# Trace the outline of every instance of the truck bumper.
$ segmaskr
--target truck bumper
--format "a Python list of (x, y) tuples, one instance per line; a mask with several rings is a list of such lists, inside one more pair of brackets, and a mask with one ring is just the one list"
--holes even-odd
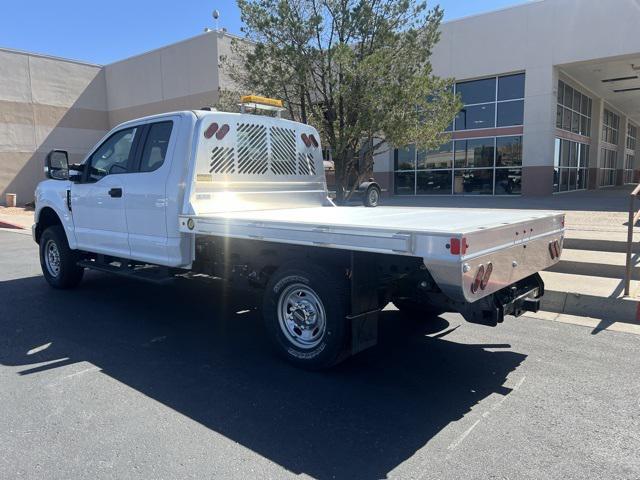
[(527, 277), (472, 304), (466, 305), (459, 311), (468, 322), (492, 326), (502, 323), (505, 315), (520, 316), (526, 312), (537, 312), (540, 307), (540, 299), (544, 294), (544, 284), (539, 274), (537, 273)]

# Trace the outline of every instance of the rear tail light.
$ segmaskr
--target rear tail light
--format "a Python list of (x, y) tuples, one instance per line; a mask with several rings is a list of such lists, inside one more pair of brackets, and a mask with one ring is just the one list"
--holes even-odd
[(557, 257), (556, 252), (554, 246), (554, 242), (552, 241), (551, 243), (550, 241), (548, 247), (551, 258), (553, 260)]
[(210, 139), (217, 131), (219, 127), (217, 123), (213, 122), (206, 130), (205, 129), (204, 136), (206, 139)]
[(466, 254), (468, 246), (467, 242), (465, 237), (461, 238), (462, 239), (456, 238), (450, 238), (449, 247), (450, 253), (454, 255)]
[(480, 288), (481, 290), (485, 290), (489, 282), (491, 274), (492, 274), (493, 267), (492, 263), (488, 263), (486, 268), (482, 279), (480, 284)]
[(485, 267), (482, 265), (480, 265), (477, 272), (473, 282), (471, 285), (471, 294), (475, 294), (481, 286), (485, 273)]
[(221, 141), (224, 137), (229, 131), (229, 125), (227, 124), (223, 124), (217, 132), (216, 134), (216, 138)]
[(310, 147), (311, 145), (311, 141), (309, 137), (304, 133), (302, 133), (301, 136), (301, 138), (306, 147)]
[(561, 253), (561, 249), (560, 244), (558, 240), (554, 240), (549, 243), (549, 252), (552, 260), (556, 260), (555, 259), (560, 257)]

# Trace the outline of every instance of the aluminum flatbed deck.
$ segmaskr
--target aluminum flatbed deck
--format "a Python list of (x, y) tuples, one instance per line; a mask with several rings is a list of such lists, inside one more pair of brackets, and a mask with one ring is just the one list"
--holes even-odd
[[(487, 294), (552, 264), (547, 250), (549, 241), (562, 237), (564, 215), (556, 212), (470, 209), (380, 207), (373, 209), (358, 207), (308, 207), (298, 208), (235, 211), (180, 216), (181, 231), (198, 234), (370, 252), (421, 257), (443, 289), (450, 295), (461, 298), (461, 282), (472, 281), (465, 278), (464, 264), (468, 265), (471, 272), (476, 263), (491, 261), (495, 266), (495, 279), (492, 286), (486, 290)], [(467, 246), (466, 251), (455, 253), (450, 249), (451, 238), (458, 238)], [(464, 294), (467, 301), (475, 300)]]

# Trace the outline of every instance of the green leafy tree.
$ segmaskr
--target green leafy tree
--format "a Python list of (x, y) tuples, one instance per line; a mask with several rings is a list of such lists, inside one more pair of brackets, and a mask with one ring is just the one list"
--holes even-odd
[(439, 38), (439, 26), (444, 12), (438, 7), (429, 9), (425, 3), (408, 0), (238, 0), (247, 40), (234, 44), (234, 62), (229, 62), (230, 75), (238, 87), (252, 93), (278, 97), (284, 100), (291, 119), (314, 125), (321, 134), (324, 146), (329, 148), (335, 163), (337, 199), (341, 202), (369, 174), (374, 156), (390, 145), (401, 146), (414, 143), (420, 149), (434, 149), (447, 140), (443, 133), (461, 106), (458, 98), (452, 94), (452, 79), (443, 79), (434, 75), (429, 61), (432, 50)]

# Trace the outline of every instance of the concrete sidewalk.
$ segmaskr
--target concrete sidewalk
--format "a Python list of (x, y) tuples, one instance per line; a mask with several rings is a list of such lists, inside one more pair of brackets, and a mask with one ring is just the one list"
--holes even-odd
[(0, 229), (7, 229), (24, 231), (30, 233), (31, 227), (34, 222), (34, 210), (18, 207), (0, 207)]

